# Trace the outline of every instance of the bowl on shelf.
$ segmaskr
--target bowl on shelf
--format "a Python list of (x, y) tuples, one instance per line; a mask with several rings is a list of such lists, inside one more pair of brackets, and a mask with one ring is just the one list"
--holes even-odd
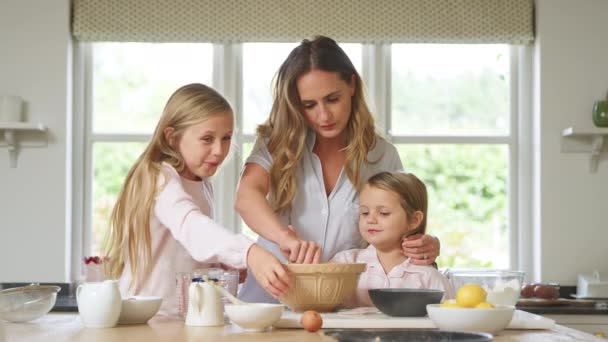
[(506, 328), (512, 320), (515, 308), (512, 306), (497, 306), (493, 308), (470, 308), (442, 307), (438, 304), (429, 304), (427, 307), (429, 317), (433, 322), (437, 328), (441, 330), (463, 332), (475, 332), (496, 333)]
[(426, 316), (427, 312), (426, 308), (428, 304), (435, 304), (440, 303), (444, 292), (440, 290), (426, 289), (387, 288), (369, 289), (368, 292), (373, 304), (382, 312), (390, 316), (405, 317), (419, 317)]
[(354, 294), (360, 274), (366, 269), (366, 264), (362, 263), (323, 263), (321, 264), (289, 264), (285, 265), (291, 278), (292, 284), (287, 292), (279, 298), (280, 302), (290, 307), (293, 311), (300, 312), (308, 310), (314, 310), (320, 312), (334, 311), (339, 305), (343, 304), (346, 299)]
[(0, 291), (0, 319), (12, 322), (21, 322), (30, 321), (42, 317), (52, 309), (56, 302), (57, 294), (60, 290), (60, 286), (32, 284), (27, 286), (21, 287), (11, 288)]
[(120, 316), (118, 320), (118, 324), (144, 324), (158, 312), (162, 303), (162, 297), (154, 296), (135, 296), (124, 299), (122, 299)]
[(263, 331), (270, 327), (281, 318), (285, 306), (282, 304), (258, 303), (248, 303), (246, 304), (227, 304), (224, 306), (226, 314), (232, 322), (244, 329), (252, 331)]
[(494, 305), (508, 305), (515, 306), (519, 298), (524, 279), (525, 272), (521, 271), (482, 269), (476, 269), (472, 270), (449, 270), (447, 276), (456, 292), (462, 286), (469, 283), (478, 284), (487, 292), (487, 299), (486, 301)]

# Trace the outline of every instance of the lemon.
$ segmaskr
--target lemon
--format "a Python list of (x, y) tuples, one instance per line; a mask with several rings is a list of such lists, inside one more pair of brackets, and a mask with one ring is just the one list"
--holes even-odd
[(454, 300), (449, 300), (442, 302), (440, 305), (440, 307), (446, 307), (457, 308), (461, 308), (461, 306)]
[(495, 308), (493, 307), (495, 306), (490, 303), (483, 301), (485, 302), (482, 302), (476, 305), (475, 308)]
[(457, 292), (456, 301), (460, 306), (465, 307), (472, 308), (476, 306), (481, 303), (486, 301), (487, 293), (480, 285), (476, 284), (465, 284), (459, 288)]

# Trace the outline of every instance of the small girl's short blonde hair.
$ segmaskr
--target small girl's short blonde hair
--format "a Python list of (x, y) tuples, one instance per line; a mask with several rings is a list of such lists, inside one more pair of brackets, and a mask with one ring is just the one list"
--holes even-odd
[(408, 232), (408, 236), (419, 233), (425, 234), (426, 230), (428, 203), (428, 198), (426, 186), (421, 180), (412, 173), (396, 172), (381, 172), (369, 178), (366, 184), (372, 187), (394, 192), (399, 196), (401, 205), (408, 217), (412, 217), (416, 211), (422, 212), (423, 218), (418, 227), (410, 232)]

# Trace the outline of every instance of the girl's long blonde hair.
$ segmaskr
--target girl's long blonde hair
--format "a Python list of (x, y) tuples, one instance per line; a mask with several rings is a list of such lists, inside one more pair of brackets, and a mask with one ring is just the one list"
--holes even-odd
[(129, 261), (132, 281), (131, 286), (136, 285), (142, 274), (148, 272), (151, 259), (151, 238), (150, 221), (156, 196), (165, 184), (158, 184), (162, 163), (166, 162), (175, 168), (179, 174), (186, 165), (178, 152), (167, 140), (164, 132), (167, 127), (173, 128), (172, 138), (178, 141), (187, 128), (216, 115), (232, 115), (231, 107), (225, 98), (213, 89), (203, 84), (188, 84), (175, 91), (168, 100), (150, 142), (129, 171), (111, 214), (110, 225), (105, 239), (104, 250), (108, 259), (105, 271), (108, 277), (117, 278), (122, 275), (126, 261)]
[(345, 129), (347, 146), (345, 148), (346, 153), (345, 170), (350, 181), (358, 190), (362, 184), (361, 171), (368, 162), (367, 155), (376, 142), (374, 121), (366, 103), (361, 78), (349, 58), (333, 39), (319, 36), (311, 41), (305, 40), (291, 52), (279, 69), (274, 79), (272, 108), (268, 120), (257, 128), (258, 138), (267, 138), (269, 151), (274, 161), (270, 170), (270, 201), (275, 212), (280, 213), (290, 210), (296, 191), (296, 170), (302, 158), (308, 126), (304, 117), (297, 89), (297, 81), (300, 76), (314, 69), (338, 73), (341, 79), (349, 84), (354, 79), (355, 90), (352, 100), (351, 116)]

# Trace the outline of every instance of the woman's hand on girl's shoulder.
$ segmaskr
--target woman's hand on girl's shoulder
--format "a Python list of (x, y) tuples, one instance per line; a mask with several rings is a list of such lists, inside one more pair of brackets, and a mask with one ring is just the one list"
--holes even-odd
[(402, 240), (402, 251), (405, 256), (409, 257), (412, 263), (418, 265), (431, 265), (434, 263), (440, 252), (440, 244), (439, 239), (433, 236), (425, 234), (415, 234)]
[(280, 250), (290, 263), (304, 264), (319, 263), (321, 252), (320, 247), (313, 241), (306, 241), (301, 239), (293, 227), (289, 225), (283, 236), (278, 242)]

